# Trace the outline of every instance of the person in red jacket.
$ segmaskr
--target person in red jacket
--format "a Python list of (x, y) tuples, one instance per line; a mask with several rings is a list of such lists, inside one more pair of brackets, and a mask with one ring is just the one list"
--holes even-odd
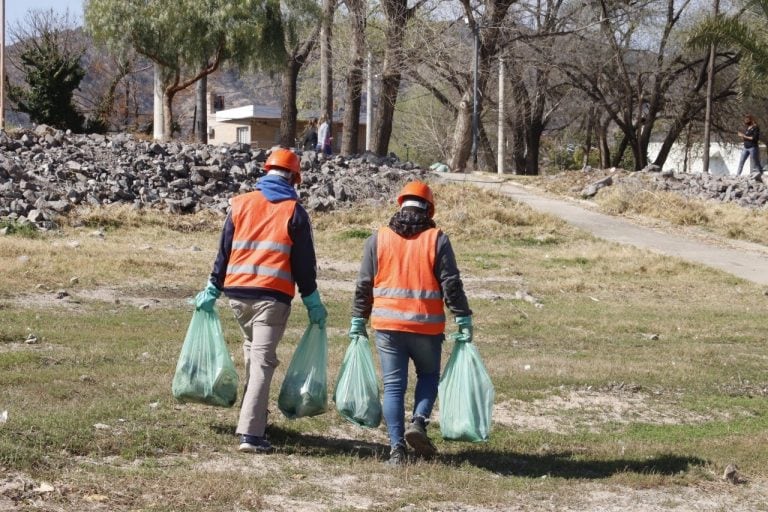
[[(454, 315), (459, 328), (458, 341), (472, 342), (472, 316), (448, 236), (438, 229), (433, 219), (435, 203), (432, 191), (425, 183), (414, 181), (405, 185), (397, 198), (400, 208), (387, 224), (366, 240), (353, 302), (350, 337), (361, 336), (367, 339), (366, 322), (369, 317), (376, 332), (375, 342), (379, 356), (384, 387), (383, 412), (390, 440), (389, 464), (400, 465), (407, 462), (406, 443), (420, 456), (431, 457), (438, 452), (425, 431), (437, 396), (440, 373), (441, 353), (445, 327), (444, 303)], [(413, 361), (416, 372), (413, 415), (406, 427), (404, 399), (408, 383), (408, 361)]]
[(222, 292), (226, 295), (244, 336), (245, 389), (236, 433), (240, 434), (239, 451), (254, 453), (269, 453), (273, 447), (265, 437), (270, 386), (274, 370), (278, 363), (276, 350), (285, 330), (297, 285), (311, 322), (325, 326), (327, 312), (320, 298), (316, 281), (316, 259), (309, 216), (299, 203), (295, 187), (301, 182), (300, 163), (296, 154), (287, 149), (280, 148), (272, 151), (263, 165), (268, 174), (259, 180), (254, 191), (233, 197), (221, 236), (219, 249), (207, 287), (195, 296), (196, 307), (210, 311)]

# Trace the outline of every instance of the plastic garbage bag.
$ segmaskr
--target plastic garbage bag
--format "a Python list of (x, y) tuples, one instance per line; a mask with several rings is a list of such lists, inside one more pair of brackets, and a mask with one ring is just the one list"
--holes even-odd
[(278, 398), (278, 407), (285, 416), (291, 419), (319, 415), (327, 410), (327, 373), (328, 345), (326, 328), (315, 324), (310, 324), (305, 331), (293, 355), (282, 384)]
[(181, 350), (172, 384), (173, 397), (180, 402), (196, 402), (217, 406), (230, 407), (236, 402), (238, 389), (238, 376), (224, 339), (219, 317), (215, 309), (209, 312), (199, 309), (194, 312)]
[(430, 166), (430, 170), (437, 172), (449, 172), (449, 167), (445, 164), (438, 162), (436, 162), (431, 165)]
[(380, 424), (382, 417), (382, 409), (376, 373), (368, 339), (364, 336), (352, 336), (343, 360), (337, 380), (333, 398), (337, 410), (341, 416), (356, 424), (364, 427), (375, 428)]
[(495, 392), (492, 382), (476, 347), (473, 343), (456, 342), (439, 383), (438, 392), (440, 404), (440, 426), (442, 437), (447, 440), (479, 442), (488, 440), (492, 422), (491, 418)]

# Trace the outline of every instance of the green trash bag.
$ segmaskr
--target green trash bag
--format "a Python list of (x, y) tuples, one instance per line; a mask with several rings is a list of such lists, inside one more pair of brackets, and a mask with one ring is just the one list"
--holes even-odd
[(326, 329), (321, 327), (317, 324), (310, 324), (305, 331), (293, 355), (282, 384), (278, 398), (278, 408), (287, 418), (292, 419), (317, 415), (327, 411), (327, 375), (328, 343)]
[(491, 427), (491, 418), (495, 391), (489, 375), (474, 343), (455, 342), (454, 347), (439, 383), (438, 393), (440, 404), (440, 425), (442, 437), (447, 440), (478, 442), (488, 440)]
[(194, 402), (217, 406), (230, 407), (236, 402), (238, 389), (238, 376), (225, 342), (218, 314), (214, 311), (196, 310), (193, 314), (180, 354), (172, 384), (173, 397), (181, 403)]
[(382, 410), (376, 373), (374, 367), (373, 359), (368, 340), (365, 336), (353, 336), (344, 357), (337, 380), (333, 398), (337, 410), (341, 416), (360, 426), (374, 428), (380, 424), (382, 416)]

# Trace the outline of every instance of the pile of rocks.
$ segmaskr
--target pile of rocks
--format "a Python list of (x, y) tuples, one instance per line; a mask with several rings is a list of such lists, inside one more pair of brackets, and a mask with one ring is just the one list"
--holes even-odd
[(653, 175), (652, 182), (657, 190), (670, 191), (692, 198), (709, 199), (725, 202), (732, 202), (748, 208), (762, 208), (768, 204), (768, 186), (763, 181), (763, 176), (758, 172), (742, 177), (722, 175), (679, 173), (665, 171)]
[[(178, 142), (162, 143), (139, 140), (127, 134), (101, 135), (78, 135), (41, 125), (33, 131), (0, 132), (0, 217), (23, 223), (31, 222), (42, 228), (53, 228), (57, 216), (66, 214), (74, 207), (80, 205), (99, 206), (125, 202), (139, 208), (158, 208), (174, 213), (189, 213), (208, 208), (224, 212), (232, 195), (253, 189), (256, 181), (264, 174), (263, 165), (270, 151), (238, 143), (220, 146)], [(305, 208), (316, 211), (326, 211), (361, 202), (385, 203), (392, 200), (403, 183), (412, 179), (423, 179), (428, 171), (408, 162), (401, 162), (395, 157), (380, 157), (368, 153), (354, 158), (332, 157), (328, 159), (314, 152), (304, 152), (301, 156), (303, 172), (299, 193)]]
[(765, 182), (768, 175), (764, 176), (757, 172), (741, 177), (722, 175), (679, 173), (669, 170), (661, 171), (658, 166), (651, 165), (637, 173), (618, 173), (614, 176), (608, 175), (587, 185), (581, 192), (582, 198), (592, 198), (600, 189), (614, 185), (624, 185), (636, 189), (647, 189), (674, 192), (686, 197), (735, 203), (741, 206), (751, 208), (765, 208), (768, 204), (768, 186)]

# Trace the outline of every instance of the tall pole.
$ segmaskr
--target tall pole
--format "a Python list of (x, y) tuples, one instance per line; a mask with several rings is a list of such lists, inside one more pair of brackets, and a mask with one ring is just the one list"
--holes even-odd
[[(709, 49), (708, 72), (706, 91), (705, 124), (704, 127), (704, 150), (702, 168), (702, 173), (709, 174), (711, 126), (711, 115), (714, 74), (715, 52), (715, 44), (711, 43)], [(714, 0), (714, 13), (716, 17), (719, 10), (719, 0)]]
[(0, 8), (0, 130), (5, 130), (5, 90), (4, 86), (5, 78), (5, 50), (6, 46), (5, 41), (5, 0), (0, 0), (1, 7)]
[(153, 105), (153, 139), (157, 141), (165, 141), (165, 137), (171, 134), (164, 134), (164, 111), (163, 109), (164, 91), (162, 75), (162, 69), (160, 64), (154, 62), (153, 66), (154, 80), (153, 94), (154, 92)]
[(372, 59), (371, 52), (368, 52), (367, 61), (367, 73), (366, 96), (366, 130), (365, 147), (366, 151), (370, 151), (371, 148), (373, 113), (373, 100), (372, 102), (373, 94), (372, 65)]
[(473, 104), (472, 127), (472, 146), (471, 151), (474, 170), (477, 170), (477, 157), (478, 135), (478, 58), (479, 36), (478, 29), (475, 25), (474, 31), (474, 52), (473, 75)]
[(504, 171), (505, 152), (504, 154), (505, 144), (504, 124), (505, 114), (504, 104), (505, 102), (505, 73), (503, 57), (499, 57), (499, 71), (498, 108), (498, 130), (497, 137), (498, 141), (497, 152), (497, 174), (502, 175)]

